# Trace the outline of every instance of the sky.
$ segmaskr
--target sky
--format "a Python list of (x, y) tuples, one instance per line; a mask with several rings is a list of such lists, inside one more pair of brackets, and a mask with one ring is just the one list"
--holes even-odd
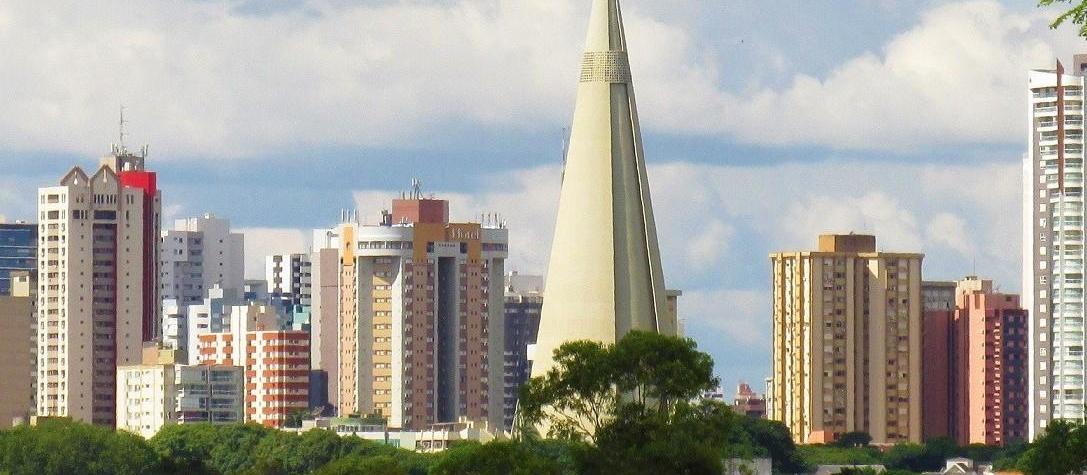
[[(74, 164), (90, 168), (119, 140), (118, 111), (125, 106), (127, 145), (150, 145), (149, 167), (158, 171), (167, 220), (213, 212), (246, 232), (247, 272), (256, 275), (263, 254), (307, 250), (309, 230), (336, 224), (342, 209), (356, 209), (373, 223), (388, 201), (419, 177), (426, 192), (451, 200), (453, 218), (477, 220), (481, 213), (500, 213), (511, 229), (510, 271), (545, 274), (559, 189), (562, 141), (571, 118), (589, 0), (166, 0), (155, 2), (10, 0), (0, 6), (0, 219), (33, 219), (37, 187), (54, 184)], [(1072, 27), (1047, 28), (1056, 11), (1035, 9), (1033, 1), (841, 0), (624, 0), (624, 15), (667, 285), (684, 291), (679, 307), (688, 334), (716, 359), (718, 374), (729, 393), (742, 380), (760, 388), (770, 369), (769, 252), (812, 248), (820, 232), (876, 233), (881, 250), (925, 252), (925, 279), (948, 280), (977, 273), (1009, 292), (1020, 288), (1021, 172), (1027, 137), (1026, 72), (1087, 49)]]

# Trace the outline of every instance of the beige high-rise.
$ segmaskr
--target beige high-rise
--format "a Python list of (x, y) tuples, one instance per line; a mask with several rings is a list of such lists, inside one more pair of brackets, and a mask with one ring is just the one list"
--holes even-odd
[(0, 383), (0, 429), (11, 427), (15, 419), (25, 420), (35, 412), (35, 370), (37, 345), (35, 340), (36, 316), (35, 312), (36, 286), (35, 271), (18, 271), (10, 274), (11, 295), (0, 294)]
[(775, 253), (770, 256), (773, 268), (773, 367), (768, 418), (784, 422), (797, 443), (831, 442), (844, 433), (857, 431), (870, 433), (874, 443), (921, 442), (921, 392), (922, 254), (876, 252), (875, 236), (831, 235), (819, 237), (819, 250), (812, 252)]
[(378, 414), (388, 419), (389, 426), (423, 430), (432, 424), (455, 422), (460, 418), (486, 422), (496, 428), (503, 425), (504, 297), (502, 290), (505, 260), (508, 253), (508, 230), (500, 223), (450, 223), (448, 200), (424, 199), (417, 188), (408, 199), (393, 200), (391, 213), (385, 213), (379, 225), (363, 225), (356, 218), (340, 225), (335, 233), (341, 245), (338, 393), (338, 414)]
[(116, 148), (92, 177), (76, 166), (63, 178), (58, 186), (39, 188), (39, 251), (37, 415), (67, 417), (80, 421), (110, 426), (115, 424), (117, 366), (139, 364), (144, 341), (154, 340), (159, 335), (158, 266), (157, 252), (160, 223), (160, 198), (154, 173), (143, 171), (144, 157), (131, 154), (122, 148)]
[(567, 341), (588, 339), (611, 344), (631, 330), (644, 330), (675, 334), (676, 322), (669, 317), (634, 93), (620, 8), (618, 0), (594, 0), (579, 85), (546, 284), (547, 298), (543, 306), (540, 329), (532, 367), (533, 376), (544, 375), (553, 365), (552, 352)]

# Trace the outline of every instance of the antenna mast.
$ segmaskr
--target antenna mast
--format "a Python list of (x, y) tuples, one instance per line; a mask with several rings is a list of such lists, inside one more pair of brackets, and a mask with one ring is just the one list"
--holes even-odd
[(123, 151), (126, 149), (125, 144), (125, 126), (126, 122), (124, 116), (125, 106), (122, 104), (120, 107), (119, 133), (119, 145), (121, 150)]

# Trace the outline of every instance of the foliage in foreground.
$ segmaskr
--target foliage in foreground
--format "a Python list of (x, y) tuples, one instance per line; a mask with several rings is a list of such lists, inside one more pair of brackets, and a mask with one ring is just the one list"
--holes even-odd
[(1055, 29), (1068, 20), (1079, 28), (1078, 32), (1080, 36), (1087, 38), (1087, 0), (1039, 0), (1039, 6), (1044, 7), (1066, 4), (1070, 5), (1070, 8), (1061, 14), (1052, 22), (1050, 26)]

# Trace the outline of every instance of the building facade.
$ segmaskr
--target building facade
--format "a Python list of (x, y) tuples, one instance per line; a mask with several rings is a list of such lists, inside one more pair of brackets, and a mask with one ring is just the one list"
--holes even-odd
[(37, 232), (38, 226), (34, 224), (16, 223), (0, 223), (0, 296), (11, 294), (12, 287), (11, 276), (12, 272), (29, 271), (37, 271)]
[(230, 221), (209, 214), (199, 217), (175, 220), (174, 229), (163, 232), (160, 242), (160, 288), (162, 301), (173, 300), (180, 306), (202, 303), (208, 289), (215, 286), (236, 291), (242, 291), (244, 279), (244, 236), (240, 233), (231, 232)]
[(117, 371), (117, 429), (137, 434), (145, 438), (152, 438), (163, 426), (177, 424), (176, 350), (161, 351), (157, 346), (144, 347), (141, 364), (118, 366)]
[(1087, 55), (1076, 55), (1070, 72), (1058, 61), (1054, 70), (1030, 70), (1028, 91), (1030, 127), (1028, 136), (1029, 150), (1024, 162), (1023, 306), (1030, 311), (1030, 438), (1035, 438), (1054, 419), (1084, 421), (1085, 336), (1083, 268), (1084, 264), (1083, 119), (1084, 71), (1087, 67)]
[(528, 357), (529, 348), (536, 343), (538, 333), (543, 302), (543, 276), (521, 275), (515, 272), (505, 275), (505, 339), (504, 362), (504, 419), (505, 427), (509, 428), (513, 426), (520, 389), (529, 380), (531, 373), (530, 361)]
[(271, 427), (282, 427), (292, 412), (309, 409), (309, 396), (310, 356), (308, 332), (298, 331), (264, 330), (262, 325), (256, 325), (255, 329), (243, 332), (236, 331), (198, 335), (198, 364), (205, 365), (243, 366), (244, 370), (245, 391), (244, 409), (246, 422), (252, 422)]
[(409, 198), (394, 200), (391, 213), (384, 213), (379, 225), (360, 225), (357, 221), (341, 224), (336, 232), (341, 242), (338, 413), (342, 416), (354, 414), (380, 414), (393, 427), (416, 429), (443, 422), (454, 422), (461, 418), (489, 421), (492, 427), (503, 425), (503, 362), (504, 336), (502, 286), (509, 233), (503, 226), (474, 223), (450, 223), (448, 201), (423, 198), (417, 187)]
[(956, 345), (954, 338), (957, 333), (954, 327), (957, 289), (957, 283), (945, 281), (927, 281), (922, 283), (923, 309), (922, 344), (924, 355), (947, 355), (947, 357), (931, 357), (923, 359), (922, 435), (924, 440), (939, 437), (951, 437), (953, 433), (952, 413), (955, 403), (951, 390), (960, 378), (957, 372), (956, 362), (951, 356)]
[(0, 429), (10, 428), (17, 419), (26, 420), (35, 413), (36, 401), (36, 383), (37, 345), (36, 338), (37, 316), (35, 311), (37, 288), (36, 271), (13, 271), (9, 276), (9, 295), (0, 295), (0, 368), (0, 413)]
[(921, 323), (922, 305), (921, 282), (922, 254), (876, 252), (875, 236), (847, 235), (820, 235), (818, 251), (771, 254), (773, 285), (773, 336), (771, 398), (768, 417), (785, 423), (797, 444), (828, 442), (847, 432), (868, 432), (876, 443), (921, 442)]
[(315, 248), (311, 255), (312, 287), (310, 314), (311, 358), (311, 368), (314, 373), (310, 380), (315, 384), (311, 389), (311, 405), (315, 407), (326, 406), (328, 415), (334, 414), (337, 404), (339, 392), (339, 363), (338, 359), (339, 339), (339, 285), (340, 263), (338, 243), (331, 242), (324, 244), (315, 240)]
[(766, 417), (767, 409), (766, 399), (754, 391), (751, 386), (745, 383), (741, 383), (737, 388), (737, 392), (732, 405), (733, 410), (738, 414), (761, 419)]
[(273, 303), (280, 305), (290, 318), (292, 328), (298, 330), (309, 330), (312, 301), (312, 269), (311, 256), (307, 254), (282, 254), (266, 256), (266, 279), (268, 283), (268, 291)]
[(176, 419), (178, 424), (195, 423), (229, 424), (245, 422), (245, 383), (243, 367), (212, 364), (205, 365), (181, 366), (176, 367)]
[(122, 148), (115, 148), (112, 155), (103, 160), (104, 165), (91, 177), (77, 167), (64, 176), (59, 186), (39, 188), (38, 313), (38, 390), (37, 415), (67, 417), (81, 421), (110, 426), (115, 425), (116, 399), (116, 369), (118, 365), (139, 364), (142, 342), (159, 338), (159, 303), (157, 277), (160, 196), (154, 173), (143, 171), (144, 157), (131, 154)]
[(1026, 440), (1028, 430), (1028, 378), (1027, 374), (1028, 336), (1027, 328), (1028, 312), (1020, 307), (1019, 296), (994, 292), (991, 281), (969, 277), (958, 282), (956, 313), (957, 327), (964, 331), (954, 339), (962, 346), (953, 359), (959, 364), (956, 372), (961, 378), (952, 389), (957, 403), (953, 427), (958, 431), (955, 435), (961, 445), (980, 444), (1001, 446)]

